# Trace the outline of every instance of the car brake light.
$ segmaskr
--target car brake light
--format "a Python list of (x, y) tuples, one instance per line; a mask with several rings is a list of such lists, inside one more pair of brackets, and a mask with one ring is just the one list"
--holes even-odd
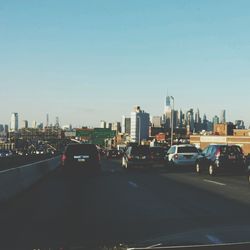
[(64, 163), (67, 158), (65, 154), (63, 154), (61, 158), (63, 165)]
[(220, 158), (221, 150), (219, 147), (216, 151), (215, 155), (218, 159), (219, 156)]

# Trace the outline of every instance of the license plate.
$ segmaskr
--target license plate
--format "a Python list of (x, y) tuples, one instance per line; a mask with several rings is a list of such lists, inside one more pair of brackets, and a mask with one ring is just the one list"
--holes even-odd
[(87, 160), (83, 159), (78, 159), (78, 162), (85, 162)]

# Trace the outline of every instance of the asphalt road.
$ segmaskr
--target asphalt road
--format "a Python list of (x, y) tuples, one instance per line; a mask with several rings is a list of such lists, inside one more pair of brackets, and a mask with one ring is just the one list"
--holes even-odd
[(139, 170), (126, 171), (121, 168), (121, 163), (117, 160), (102, 160), (102, 173), (98, 176), (76, 176), (69, 178), (65, 177), (59, 169), (37, 184), (31, 189), (0, 207), (0, 249), (42, 249), (42, 247), (63, 246), (85, 246), (88, 250), (93, 246), (116, 245), (120, 243), (132, 245), (142, 241), (143, 246), (158, 244), (193, 244), (250, 241), (250, 188), (245, 176), (236, 176), (224, 175), (213, 177), (205, 175), (198, 175), (190, 169), (178, 169), (170, 171), (165, 169), (158, 169), (146, 171)]

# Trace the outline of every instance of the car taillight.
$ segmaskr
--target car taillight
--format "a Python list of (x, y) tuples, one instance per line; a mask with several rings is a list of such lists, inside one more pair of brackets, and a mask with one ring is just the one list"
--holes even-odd
[(178, 154), (175, 154), (174, 157), (174, 159), (178, 159)]
[(215, 155), (217, 158), (220, 157), (221, 153), (221, 149), (219, 147), (216, 151)]
[(62, 163), (64, 164), (64, 163), (67, 158), (65, 154), (63, 154), (61, 158)]

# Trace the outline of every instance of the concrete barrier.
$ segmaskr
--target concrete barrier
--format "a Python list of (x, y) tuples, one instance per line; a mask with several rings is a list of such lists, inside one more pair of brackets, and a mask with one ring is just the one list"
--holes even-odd
[(7, 170), (0, 171), (0, 203), (8, 199), (25, 190), (34, 184), (50, 172), (54, 170), (59, 166), (60, 162), (60, 156), (58, 156), (53, 158), (26, 165), (11, 169)]

